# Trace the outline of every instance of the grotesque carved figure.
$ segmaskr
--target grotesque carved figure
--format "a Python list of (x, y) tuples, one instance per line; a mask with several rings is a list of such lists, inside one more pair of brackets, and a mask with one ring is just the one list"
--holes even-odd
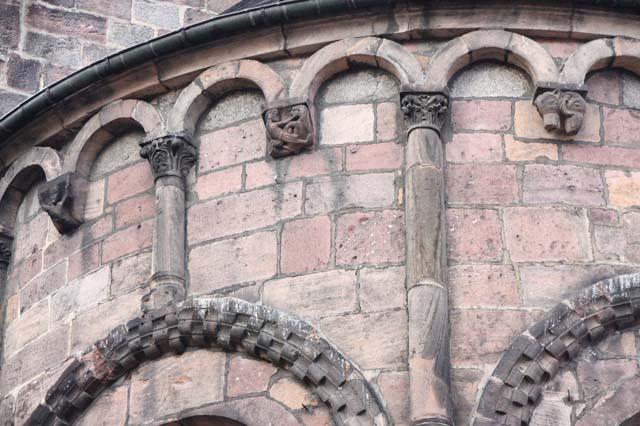
[(7, 270), (11, 259), (12, 253), (12, 247), (13, 237), (5, 231), (0, 230), (0, 269)]
[(47, 212), (58, 231), (63, 234), (70, 232), (80, 226), (81, 221), (73, 216), (73, 193), (74, 177), (72, 173), (67, 173), (44, 184), (38, 194), (40, 204), (44, 211)]
[(270, 155), (275, 158), (280, 158), (298, 154), (313, 145), (313, 134), (310, 116), (308, 109), (305, 105), (299, 104), (288, 108), (272, 109), (268, 110), (265, 114), (265, 122), (270, 144)]
[(582, 96), (574, 92), (565, 92), (560, 97), (560, 109), (562, 116), (564, 119), (564, 129), (565, 133), (572, 135), (576, 134), (579, 130), (584, 119), (584, 116), (587, 110), (587, 105)]
[(541, 93), (535, 100), (535, 104), (539, 112), (543, 119), (545, 129), (549, 131), (563, 131), (569, 135), (575, 135), (579, 130), (582, 124), (587, 108), (587, 104), (580, 94), (573, 92), (565, 92), (558, 90)]

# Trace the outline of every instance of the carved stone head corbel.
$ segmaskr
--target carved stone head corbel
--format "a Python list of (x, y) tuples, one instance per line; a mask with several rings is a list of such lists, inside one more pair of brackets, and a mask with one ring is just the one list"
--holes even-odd
[(0, 270), (7, 270), (11, 260), (12, 252), (13, 236), (4, 230), (0, 229)]
[(281, 158), (298, 154), (311, 148), (314, 143), (314, 133), (309, 109), (305, 103), (294, 103), (289, 105), (273, 105), (268, 107), (264, 113), (264, 119), (269, 145), (269, 154), (274, 158)]
[(568, 135), (575, 135), (581, 128), (587, 109), (587, 104), (581, 94), (573, 91), (557, 90), (543, 92), (536, 97), (534, 103), (539, 113), (543, 119), (545, 129), (549, 131), (557, 131), (562, 132)]
[(73, 209), (74, 198), (74, 193), (76, 182), (76, 175), (72, 173), (66, 173), (44, 184), (40, 189), (38, 195), (39, 201), (42, 208), (50, 217), (58, 232), (65, 234), (70, 232), (79, 227), (82, 221), (74, 216)]

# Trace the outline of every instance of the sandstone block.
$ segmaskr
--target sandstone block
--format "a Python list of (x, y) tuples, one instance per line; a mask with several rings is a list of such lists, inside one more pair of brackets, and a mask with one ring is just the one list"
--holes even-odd
[(502, 143), (500, 135), (488, 133), (457, 133), (453, 135), (452, 140), (446, 144), (446, 158), (448, 162), (456, 163), (479, 162), (493, 162), (502, 160)]
[(376, 131), (377, 139), (382, 141), (395, 139), (398, 135), (398, 115), (399, 107), (396, 103), (390, 102), (378, 104), (376, 110)]
[(108, 177), (106, 182), (107, 188), (107, 203), (112, 204), (124, 199), (148, 190), (153, 187), (154, 181), (149, 164), (146, 161), (135, 163), (135, 164), (118, 171)]
[(11, 325), (6, 328), (4, 335), (4, 358), (9, 357), (21, 349), (27, 344), (47, 332), (49, 325), (49, 300), (42, 300), (23, 312)]
[(516, 178), (516, 167), (511, 165), (467, 164), (452, 165), (447, 168), (446, 178), (448, 183), (448, 202), (453, 203), (476, 204), (502, 204), (518, 202), (518, 184)]
[[(261, 232), (244, 237), (217, 242), (192, 249), (189, 256), (190, 284), (189, 290), (196, 295), (216, 290), (233, 284), (242, 283), (271, 278), (277, 272), (277, 245), (275, 232)], [(218, 271), (212, 275), (211, 271)]]
[(272, 365), (265, 361), (247, 358), (243, 356), (233, 356), (229, 362), (229, 367), (227, 377), (226, 392), (228, 396), (233, 397), (249, 394), (263, 392), (267, 390), (271, 378), (278, 370)]
[[(373, 106), (369, 104), (364, 104), (360, 105), (348, 105), (329, 107), (321, 111), (320, 120), (320, 145), (335, 145), (348, 143), (367, 142), (373, 141), (375, 136), (374, 119), (374, 113)], [(344, 117), (350, 117), (346, 121)]]
[(451, 120), (454, 131), (465, 130), (478, 130), (505, 131), (510, 129), (512, 125), (511, 108), (511, 102), (505, 101), (483, 100), (452, 101), (452, 115)]
[(338, 218), (336, 228), (336, 265), (347, 265), (370, 264), (389, 262), (398, 262), (404, 260), (405, 254), (405, 239), (404, 216), (403, 211), (389, 210), (379, 212), (361, 212), (344, 215)]
[(128, 406), (129, 393), (129, 389), (126, 385), (124, 386), (110, 387), (88, 408), (77, 424), (80, 426), (107, 426), (126, 423), (127, 411), (122, 408)]
[(520, 299), (518, 289), (518, 283), (514, 269), (511, 265), (473, 264), (471, 265), (458, 265), (450, 266), (448, 271), (450, 302), (452, 307), (457, 308), (482, 307), (520, 307)]
[(616, 109), (603, 107), (603, 112), (605, 143), (607, 144), (628, 147), (637, 147), (637, 136), (640, 131), (640, 113), (634, 110), (622, 109)]
[(360, 284), (360, 305), (363, 311), (373, 311), (404, 307), (406, 304), (405, 267), (389, 267), (384, 269), (364, 268), (360, 270), (359, 280)]
[(199, 151), (199, 160), (198, 173), (202, 173), (216, 169), (264, 157), (267, 145), (264, 125), (261, 119), (256, 119), (236, 126), (209, 133), (201, 136), (201, 143)]
[(182, 411), (188, 408), (192, 408), (223, 400), (224, 376), (226, 354), (219, 352), (214, 352), (206, 350), (197, 350), (177, 356), (170, 356), (142, 366), (134, 373), (131, 380), (130, 421), (140, 423)]
[(381, 373), (377, 380), (378, 386), (384, 398), (393, 420), (397, 424), (409, 424), (410, 420), (409, 381), (409, 374), (405, 371), (393, 371), (391, 372), (385, 372)]
[(629, 149), (620, 147), (602, 146), (576, 145), (564, 145), (562, 148), (563, 154), (563, 158), (567, 161), (582, 163), (617, 166), (636, 168), (640, 168), (640, 150), (634, 149)]
[(390, 206), (395, 200), (395, 177), (393, 173), (371, 173), (357, 175), (324, 177), (315, 179), (306, 186), (305, 210), (307, 214), (314, 214), (325, 213), (346, 208), (376, 208)]
[[(506, 158), (510, 161), (534, 161), (540, 158), (545, 158), (549, 160), (558, 160), (558, 149), (557, 145), (549, 143), (522, 142), (517, 140), (512, 135), (504, 135)], [(569, 146), (573, 147), (579, 145), (564, 145), (565, 148)]]
[(594, 74), (585, 82), (588, 90), (587, 99), (591, 99), (603, 103), (617, 105), (620, 103), (620, 77), (618, 71), (602, 71)]
[(484, 261), (501, 260), (503, 256), (503, 245), (501, 235), (500, 219), (496, 210), (457, 209), (448, 209), (447, 214), (447, 239), (448, 257), (453, 260), (466, 261)]
[(115, 296), (123, 294), (144, 283), (150, 278), (151, 268), (151, 254), (148, 252), (144, 252), (117, 261), (112, 264), (111, 296)]
[(576, 135), (567, 135), (559, 133), (549, 132), (544, 128), (543, 120), (536, 108), (529, 100), (525, 101), (516, 101), (515, 106), (514, 124), (516, 137), (535, 139), (570, 140), (593, 142), (600, 142), (600, 119), (598, 106), (593, 104), (588, 104), (587, 109), (582, 126)]
[(361, 170), (392, 169), (399, 169), (402, 165), (404, 154), (402, 145), (391, 142), (386, 143), (367, 145), (353, 145), (347, 147), (346, 161), (347, 171)]
[(608, 190), (609, 196), (608, 204), (612, 206), (621, 207), (630, 207), (640, 205), (640, 172), (626, 172), (615, 170), (607, 170), (605, 173), (605, 178)]
[(588, 223), (585, 213), (582, 209), (559, 209), (517, 207), (505, 209), (504, 214), (505, 238), (511, 260), (518, 262), (543, 261), (586, 261), (592, 258), (591, 247), (589, 235)]
[(195, 186), (195, 190), (200, 200), (204, 200), (240, 190), (242, 186), (242, 166), (237, 166), (210, 173), (203, 175), (199, 175)]
[(272, 306), (285, 311), (308, 318), (312, 318), (327, 315), (336, 315), (354, 311), (357, 306), (357, 281), (355, 271), (335, 270), (331, 271), (269, 281), (264, 284), (263, 299), (265, 305)]
[(57, 323), (62, 322), (69, 316), (82, 311), (106, 299), (109, 295), (110, 273), (110, 268), (105, 267), (85, 277), (62, 288), (54, 294), (51, 300), (51, 323)]
[(34, 28), (44, 31), (102, 43), (106, 43), (106, 34), (107, 22), (106, 18), (80, 12), (75, 12), (51, 8), (38, 4), (33, 4), (27, 8), (26, 19), (27, 24)]
[(311, 394), (310, 390), (296, 379), (292, 377), (285, 377), (273, 384), (270, 390), (271, 397), (290, 409), (295, 410), (299, 410), (307, 407), (311, 407), (318, 404), (318, 398)]
[(387, 311), (378, 313), (360, 314), (323, 318), (320, 323), (323, 333), (344, 352), (350, 354), (362, 369), (401, 367), (406, 365), (407, 355), (406, 349), (407, 345), (407, 315), (405, 311)]
[(142, 221), (153, 216), (156, 210), (156, 198), (154, 194), (147, 192), (124, 201), (117, 204), (114, 209), (116, 229), (125, 227)]
[(66, 262), (60, 262), (55, 266), (43, 272), (20, 290), (20, 310), (23, 311), (27, 309), (37, 302), (48, 296), (61, 287), (67, 282), (66, 274), (67, 270), (67, 266)]
[(104, 240), (102, 248), (102, 263), (106, 264), (120, 257), (140, 251), (151, 246), (153, 237), (153, 220), (148, 220), (137, 225), (131, 226), (115, 233)]
[(67, 279), (70, 281), (74, 280), (98, 268), (100, 265), (101, 256), (100, 251), (100, 243), (95, 243), (84, 248), (69, 257), (68, 264)]
[(195, 205), (189, 209), (187, 230), (189, 243), (193, 243), (235, 234), (274, 225), (279, 221), (292, 218), (302, 213), (302, 182), (279, 185), (243, 193), (234, 194)]
[(534, 164), (525, 166), (523, 182), (523, 201), (529, 203), (560, 203), (597, 206), (605, 204), (604, 187), (599, 170), (591, 168), (576, 166)]
[(331, 219), (327, 216), (319, 216), (311, 218), (297, 220), (285, 223), (282, 231), (281, 254), (281, 273), (293, 273), (306, 272), (321, 269), (325, 269), (329, 264), (331, 253)]

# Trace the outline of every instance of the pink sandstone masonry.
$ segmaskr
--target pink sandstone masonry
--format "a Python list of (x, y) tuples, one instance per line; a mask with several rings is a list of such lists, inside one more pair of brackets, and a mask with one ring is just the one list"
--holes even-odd
[[(204, 426), (225, 418), (229, 425), (368, 425), (431, 426), (439, 425), (630, 426), (638, 417), (638, 276), (606, 281), (610, 277), (640, 272), (640, 86), (640, 41), (632, 26), (616, 32), (613, 11), (584, 8), (600, 18), (565, 32), (563, 14), (545, 27), (529, 8), (529, 21), (506, 24), (522, 31), (470, 31), (464, 13), (448, 16), (440, 30), (410, 31), (403, 18), (424, 13), (423, 5), (406, 4), (395, 8), (397, 27), (381, 26), (392, 16), (378, 11), (309, 22), (309, 29), (286, 27), (292, 44), (269, 46), (268, 37), (217, 63), (205, 49), (199, 59), (186, 52), (174, 83), (107, 102), (70, 126), (32, 123), (0, 150), (6, 168), (1, 181), (0, 231), (11, 231), (13, 241), (4, 282), (0, 425), (70, 424), (88, 426)], [(0, 88), (0, 115), (38, 90), (105, 55), (221, 13), (234, 1), (129, 1), (50, 0), (0, 4)], [(439, 321), (415, 321), (413, 287), (445, 289), (443, 340), (436, 350), (446, 356), (446, 406), (431, 418), (415, 415), (415, 335), (430, 336)], [(140, 146), (168, 135), (181, 137), (195, 150), (195, 163), (182, 168), (183, 220), (171, 218), (184, 250), (161, 246), (162, 211), (181, 203), (165, 200), (156, 162), (139, 157)], [(422, 248), (421, 255), (442, 263), (442, 278), (410, 282), (416, 235), (411, 206), (419, 187), (410, 176), (416, 165), (437, 171), (429, 187), (441, 186), (441, 197), (416, 209), (443, 219), (434, 225), (437, 249)], [(270, 156), (265, 110), (299, 104), (309, 107), (315, 145), (285, 159)], [(550, 131), (534, 102), (539, 91), (569, 87), (583, 96), (586, 106), (577, 134)], [(412, 123), (401, 101), (412, 92), (447, 94), (443, 126)], [(52, 180), (67, 173), (74, 174), (73, 203), (53, 213), (38, 196)], [(185, 293), (156, 311), (147, 306), (149, 292), (165, 288), (167, 278)], [(55, 214), (72, 216), (82, 224), (72, 231), (60, 233)], [(440, 373), (433, 354), (423, 355), (424, 371)], [(177, 265), (185, 275), (177, 278), (157, 265)], [(432, 402), (440, 396), (418, 386), (420, 397)], [(438, 319), (437, 302), (418, 305)], [(125, 88), (142, 79), (125, 75), (118, 80)], [(39, 147), (19, 144), (30, 131)], [(414, 152), (410, 142), (425, 134), (420, 152)], [(542, 347), (534, 357), (522, 341)], [(364, 21), (374, 34), (360, 34)], [(479, 21), (496, 16), (484, 11)]]

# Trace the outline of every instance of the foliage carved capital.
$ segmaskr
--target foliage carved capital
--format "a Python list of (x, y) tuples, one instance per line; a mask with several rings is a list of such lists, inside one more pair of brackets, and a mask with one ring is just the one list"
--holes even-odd
[(191, 168), (195, 163), (197, 155), (197, 151), (195, 147), (188, 138), (183, 135), (174, 134), (170, 134), (140, 143), (140, 155), (149, 161), (154, 177), (157, 180), (163, 177), (170, 176), (175, 176), (181, 178), (185, 178)]
[(417, 128), (430, 128), (439, 133), (444, 125), (449, 108), (447, 96), (441, 93), (428, 93), (409, 92), (401, 94), (401, 109), (404, 118), (410, 129)]

